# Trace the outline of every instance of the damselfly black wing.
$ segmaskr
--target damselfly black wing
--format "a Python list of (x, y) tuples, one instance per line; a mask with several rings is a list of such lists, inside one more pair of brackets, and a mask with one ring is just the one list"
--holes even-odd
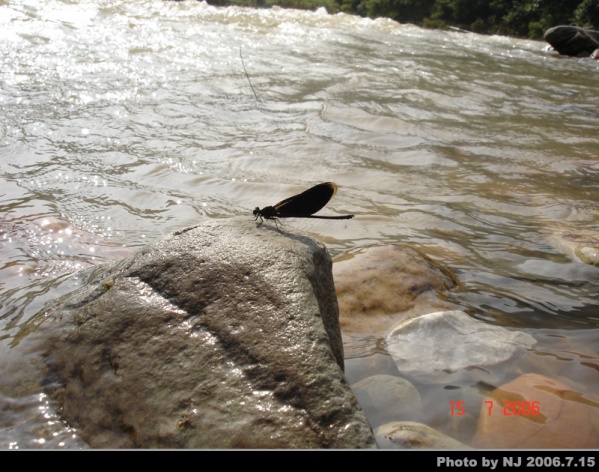
[(279, 217), (306, 217), (318, 212), (327, 204), (336, 192), (337, 188), (336, 184), (330, 182), (326, 182), (315, 186), (297, 195), (288, 198), (278, 203), (273, 206)]
[(253, 212), (255, 218), (275, 219), (291, 217), (298, 218), (342, 219), (351, 219), (355, 215), (326, 216), (314, 215), (326, 205), (337, 191), (337, 185), (331, 182), (325, 182), (317, 185), (301, 193), (288, 198), (272, 206), (268, 206), (261, 209), (256, 207)]

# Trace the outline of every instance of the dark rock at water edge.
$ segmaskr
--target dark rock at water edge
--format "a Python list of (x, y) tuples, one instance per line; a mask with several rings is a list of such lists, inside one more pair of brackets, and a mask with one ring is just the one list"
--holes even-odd
[(599, 49), (599, 32), (566, 25), (560, 25), (549, 29), (544, 33), (544, 38), (559, 54), (577, 57), (585, 57), (589, 56), (597, 49)]
[(39, 314), (41, 325), (33, 335), (46, 362), (45, 386), (59, 406), (64, 420), (77, 429), (84, 442), (95, 448), (376, 448), (375, 437), (343, 374), (343, 353), (330, 257), (325, 247), (308, 236), (276, 230), (272, 227), (237, 218), (213, 221), (164, 237), (118, 263), (95, 268), (85, 286), (53, 308)]

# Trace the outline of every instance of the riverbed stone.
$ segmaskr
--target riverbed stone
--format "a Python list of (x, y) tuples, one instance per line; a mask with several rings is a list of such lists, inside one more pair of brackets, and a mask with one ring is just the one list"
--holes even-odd
[(567, 384), (546, 376), (531, 373), (522, 375), (492, 391), (481, 407), (478, 426), (473, 442), (476, 448), (513, 449), (520, 448), (533, 449), (597, 449), (599, 445), (599, 416), (597, 412), (598, 398), (591, 398), (576, 391)]
[(430, 313), (398, 324), (387, 336), (387, 349), (401, 373), (411, 378), (432, 382), (495, 381), (500, 378), (509, 366), (526, 356), (528, 348), (532, 347), (536, 342), (532, 336), (522, 331), (513, 331), (476, 320), (460, 310), (450, 310)]
[(421, 412), (422, 405), (420, 393), (412, 383), (400, 377), (382, 374), (378, 374), (366, 378), (352, 385), (352, 389), (356, 395), (365, 411), (370, 422), (373, 427), (394, 420), (409, 420), (418, 416)]
[(47, 369), (43, 384), (61, 411), (62, 419), (75, 428), (83, 441), (95, 448), (376, 448), (370, 424), (346, 382), (331, 259), (325, 246), (307, 235), (278, 230), (272, 225), (259, 225), (244, 218), (211, 221), (165, 236), (116, 264), (100, 266), (89, 272), (85, 286), (37, 315), (35, 336)]
[(375, 429), (375, 434), (380, 447), (386, 449), (471, 449), (471, 447), (424, 424), (410, 421), (395, 421), (383, 425)]
[(556, 249), (568, 256), (574, 261), (580, 262), (599, 267), (599, 233), (589, 230), (580, 228), (578, 229), (571, 228), (568, 230), (560, 230), (558, 227), (548, 239)]
[(390, 329), (400, 320), (408, 319), (434, 310), (454, 308), (454, 306), (443, 299), (443, 294), (448, 291), (460, 287), (460, 282), (451, 270), (436, 262), (414, 248), (403, 245), (374, 245), (350, 250), (336, 257), (334, 261), (333, 269), (340, 311), (340, 323), (343, 334), (350, 336), (359, 336), (363, 335), (384, 337)]

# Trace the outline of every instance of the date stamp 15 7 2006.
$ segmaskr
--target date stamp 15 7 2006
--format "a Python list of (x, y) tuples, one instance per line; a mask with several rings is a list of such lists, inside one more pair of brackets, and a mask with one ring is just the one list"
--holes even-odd
[[(485, 400), (483, 410), (488, 416), (499, 413), (504, 416), (537, 416), (541, 415), (541, 406), (539, 401), (506, 401), (499, 403), (495, 402), (492, 400)], [(464, 416), (466, 413), (465, 401), (461, 400), (453, 401), (450, 401), (450, 412), (451, 416)]]

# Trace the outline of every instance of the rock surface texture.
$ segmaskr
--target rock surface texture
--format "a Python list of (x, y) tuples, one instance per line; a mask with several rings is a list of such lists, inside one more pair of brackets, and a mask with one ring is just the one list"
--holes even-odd
[(61, 409), (62, 416), (91, 447), (102, 448), (376, 448), (372, 431), (343, 374), (343, 349), (338, 321), (338, 309), (329, 253), (324, 246), (306, 235), (276, 230), (273, 226), (235, 218), (208, 222), (162, 238), (116, 264), (96, 267), (89, 275), (86, 285), (39, 315), (40, 328), (36, 332), (46, 364), (45, 386)]

